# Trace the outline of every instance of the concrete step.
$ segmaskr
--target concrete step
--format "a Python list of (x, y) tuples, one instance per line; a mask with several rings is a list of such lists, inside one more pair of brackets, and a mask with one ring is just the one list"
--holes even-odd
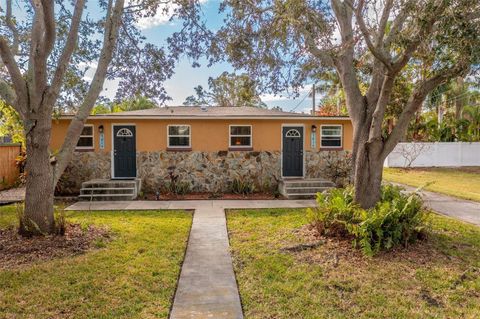
[(322, 192), (326, 190), (331, 189), (331, 187), (287, 187), (286, 188), (285, 190), (287, 194), (291, 194), (310, 193), (315, 193)]
[(135, 188), (133, 187), (126, 187), (110, 188), (112, 187), (106, 188), (95, 188), (91, 187), (93, 188), (82, 188), (80, 191), (80, 195), (101, 194), (123, 194), (134, 195), (135, 193)]
[(288, 194), (286, 197), (289, 199), (315, 199), (317, 194), (318, 193), (295, 193), (293, 194)]
[(82, 187), (80, 191), (79, 200), (98, 201), (102, 201), (109, 200), (107, 201), (122, 200), (131, 200), (135, 199), (140, 191), (141, 185), (141, 179), (127, 180), (116, 180), (96, 179), (88, 181), (82, 183)]
[(137, 185), (135, 181), (90, 181), (82, 183), (82, 188), (133, 188)]
[(89, 195), (85, 194), (83, 195), (79, 195), (79, 197), (78, 197), (80, 201), (125, 201), (134, 200), (136, 196), (132, 194), (93, 194)]
[(285, 179), (279, 182), (279, 190), (282, 195), (289, 199), (299, 199), (316, 198), (316, 194), (327, 190), (336, 186), (333, 182), (323, 179)]

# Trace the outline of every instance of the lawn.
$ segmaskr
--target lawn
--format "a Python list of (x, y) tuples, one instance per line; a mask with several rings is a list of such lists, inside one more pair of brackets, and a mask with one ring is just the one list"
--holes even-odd
[(436, 215), (431, 216), (431, 234), (428, 240), (397, 251), (372, 258), (365, 257), (351, 247), (350, 241), (324, 240), (323, 244), (313, 249), (294, 252), (286, 249), (302, 243), (312, 242), (305, 227), (306, 221), (304, 210), (262, 210), (228, 211), (228, 226), (236, 274), (246, 318), (478, 318), (480, 313), (480, 228)]
[[(37, 262), (33, 265), (26, 265), (7, 270), (0, 270), (0, 318), (167, 318), (171, 304), (184, 255), (192, 218), (190, 213), (179, 211), (113, 211), (111, 212), (69, 212), (66, 217), (69, 222), (107, 227), (112, 235), (112, 240), (99, 247), (77, 256)], [(0, 228), (15, 223), (15, 210), (11, 207), (0, 207)]]
[(419, 168), (411, 169), (389, 168), (385, 168), (383, 176), (385, 180), (418, 187), (431, 183), (425, 188), (428, 190), (470, 200), (480, 201), (480, 168)]

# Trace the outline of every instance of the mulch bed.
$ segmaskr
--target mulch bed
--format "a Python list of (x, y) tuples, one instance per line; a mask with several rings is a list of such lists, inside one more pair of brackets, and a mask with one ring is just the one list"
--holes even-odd
[(57, 258), (78, 255), (84, 253), (94, 247), (94, 243), (100, 240), (104, 242), (110, 240), (110, 236), (108, 230), (104, 228), (94, 226), (90, 226), (86, 229), (77, 224), (66, 224), (65, 236), (54, 235), (42, 237), (25, 238), (19, 235), (15, 228), (0, 229), (0, 269), (6, 270), (21, 266), (33, 264), (39, 261), (45, 261)]
[(346, 262), (360, 266), (366, 266), (371, 264), (375, 264), (380, 260), (384, 262), (396, 262), (400, 261), (418, 265), (424, 265), (440, 261), (451, 262), (461, 262), (457, 258), (445, 254), (437, 249), (431, 240), (427, 239), (420, 240), (406, 247), (399, 246), (389, 251), (381, 252), (373, 258), (366, 257), (359, 248), (354, 248), (352, 242), (352, 238), (320, 236), (316, 230), (308, 224), (302, 227), (294, 230), (294, 232), (302, 241), (308, 243), (299, 245), (304, 249), (295, 250), (293, 247), (287, 247), (282, 250), (295, 254), (297, 259), (304, 262), (315, 264), (319, 264), (336, 268), (341, 262)]
[[(207, 200), (211, 199), (226, 200), (262, 200), (281, 199), (285, 199), (281, 196), (276, 198), (275, 195), (270, 193), (254, 193), (246, 195), (229, 193), (225, 193), (219, 194), (194, 192), (188, 194), (182, 195), (170, 194), (172, 193), (164, 194), (160, 194), (160, 200)], [(156, 194), (146, 194), (142, 197), (137, 198), (140, 200), (156, 200)]]

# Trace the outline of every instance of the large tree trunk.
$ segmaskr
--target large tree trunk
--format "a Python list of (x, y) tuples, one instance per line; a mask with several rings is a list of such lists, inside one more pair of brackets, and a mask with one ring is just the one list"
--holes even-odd
[(364, 147), (360, 147), (361, 151), (357, 155), (354, 176), (355, 200), (362, 208), (366, 209), (374, 207), (376, 203), (380, 200), (381, 192), (381, 187), (383, 168), (383, 161), (377, 157), (372, 157), (366, 152)]
[(26, 191), (24, 215), (22, 217), (19, 232), (23, 235), (29, 236), (33, 235), (52, 234), (55, 229), (53, 202), (54, 189), (53, 178), (53, 172), (50, 160), (49, 146), (51, 122), (51, 115), (40, 116), (31, 130), (26, 132), (26, 151), (27, 157), (26, 170), (27, 174), (26, 183)]
[(383, 170), (383, 158), (381, 154), (382, 148), (382, 141), (368, 142), (368, 129), (363, 129), (363, 135), (359, 137), (357, 146), (354, 151), (354, 178), (355, 200), (362, 208), (366, 209), (374, 207), (376, 203), (380, 200), (382, 176)]

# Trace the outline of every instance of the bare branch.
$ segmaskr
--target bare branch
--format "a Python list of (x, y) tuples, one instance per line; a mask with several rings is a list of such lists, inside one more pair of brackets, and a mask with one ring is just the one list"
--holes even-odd
[(430, 92), (441, 84), (456, 76), (463, 74), (469, 67), (464, 63), (459, 63), (454, 67), (443, 71), (423, 81), (417, 85), (409, 99), (408, 103), (399, 117), (397, 122), (392, 132), (384, 144), (382, 152), (382, 158), (385, 158), (394, 148), (397, 143), (402, 139), (405, 134), (409, 124), (415, 113), (421, 106), (426, 97)]
[(9, 28), (12, 33), (13, 39), (11, 49), (12, 53), (14, 56), (18, 54), (20, 41), (19, 40), (20, 37), (19, 32), (12, 18), (12, 0), (7, 0), (6, 3), (6, 15), (5, 19), (7, 27)]
[[(360, 0), (357, 8), (355, 11), (355, 15), (358, 25), (369, 50), (373, 55), (376, 58), (382, 62), (388, 70), (392, 70), (392, 60), (390, 56), (383, 50), (383, 43), (379, 42), (375, 44), (372, 41), (367, 27), (363, 18), (363, 14), (365, 1), (364, 0)], [(384, 33), (385, 32), (380, 29), (377, 34)]]
[(42, 0), (41, 2), (43, 7), (44, 19), (45, 31), (45, 35), (43, 43), (44, 51), (44, 55), (47, 56), (50, 54), (54, 47), (56, 34), (55, 27), (54, 3), (55, 1), (49, 0)]
[[(79, 28), (82, 17), (85, 4), (85, 0), (77, 0), (75, 6), (70, 27), (69, 33), (63, 50), (58, 62), (51, 85), (49, 94), (49, 98), (52, 102), (58, 97), (69, 62), (77, 44), (78, 38)], [(53, 102), (49, 104), (53, 104)]]
[(10, 103), (23, 117), (26, 116), (27, 111), (24, 104), (22, 102), (27, 96), (27, 90), (26, 83), (16, 62), (12, 52), (6, 40), (3, 36), (0, 36), (0, 56), (10, 75), (16, 95), (17, 99), (14, 103)]
[(112, 59), (118, 36), (118, 32), (123, 14), (124, 6), (124, 0), (117, 0), (112, 8), (112, 0), (110, 0), (106, 19), (103, 46), (97, 68), (89, 89), (84, 100), (77, 113), (70, 123), (64, 142), (58, 155), (58, 160), (55, 167), (54, 182), (56, 184), (69, 162), (73, 154), (74, 149), (83, 128), (84, 124), (92, 109), (102, 89), (107, 73), (108, 67)]

